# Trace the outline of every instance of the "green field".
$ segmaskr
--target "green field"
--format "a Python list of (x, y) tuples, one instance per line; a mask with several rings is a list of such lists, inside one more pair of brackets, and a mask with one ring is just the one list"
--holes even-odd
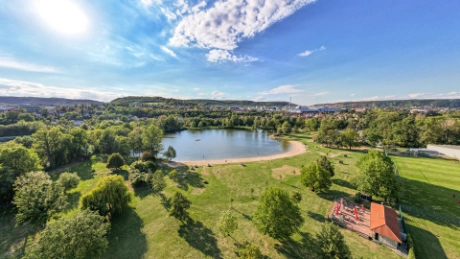
[[(398, 167), (400, 175), (402, 179), (403, 189), (402, 197), (403, 213), (406, 219), (406, 225), (415, 243), (415, 250), (417, 258), (448, 258), (452, 259), (460, 257), (460, 206), (456, 203), (460, 196), (460, 164), (456, 164), (453, 160), (426, 158), (393, 157)], [(457, 197), (455, 200), (451, 195), (455, 193)]]
[[(179, 171), (189, 171), (186, 180), (170, 179), (166, 176), (168, 187), (163, 191), (164, 199), (147, 189), (133, 191), (133, 198), (129, 208), (121, 215), (113, 220), (109, 238), (109, 248), (103, 258), (237, 258), (238, 245), (247, 241), (257, 244), (264, 255), (270, 258), (312, 258), (312, 253), (316, 248), (314, 237), (325, 221), (334, 198), (343, 197), (351, 199), (356, 191), (351, 181), (356, 177), (358, 170), (355, 165), (363, 153), (343, 150), (331, 150), (324, 148), (315, 148), (316, 144), (311, 142), (310, 138), (294, 135), (308, 145), (307, 153), (294, 157), (270, 161), (264, 161), (249, 163), (244, 167), (239, 164), (217, 165), (210, 168), (201, 167), (193, 171), (183, 166)], [(258, 204), (258, 197), (268, 185), (276, 185), (288, 191), (300, 189), (303, 195), (303, 199), (300, 205), (305, 222), (300, 233), (293, 235), (290, 240), (279, 241), (259, 233), (251, 222), (251, 218)], [(330, 160), (335, 164), (336, 172), (332, 188), (326, 195), (316, 195), (300, 185), (298, 168), (319, 158), (322, 154), (329, 153)], [(9, 211), (0, 216), (0, 258), (7, 258), (20, 253), (24, 243), (24, 237), (29, 236), (27, 244), (32, 243), (38, 229), (27, 225), (14, 228), (14, 215)], [(71, 203), (67, 211), (60, 216), (68, 217), (77, 211), (79, 197), (93, 187), (99, 178), (110, 173), (102, 164), (92, 164), (88, 161), (66, 170), (76, 171), (82, 179), (78, 187), (68, 194)], [(360, 237), (357, 233), (341, 229), (355, 258), (381, 258), (390, 259), (401, 258), (389, 249)], [(183, 191), (192, 202), (190, 213), (193, 222), (183, 225), (167, 213), (168, 200), (177, 189), (178, 181), (187, 187)], [(233, 205), (240, 226), (232, 238), (223, 236), (218, 230), (217, 225), (221, 212), (228, 209), (230, 195), (235, 199)], [(254, 199), (251, 198), (250, 188), (255, 188)], [(206, 179), (210, 184), (202, 184), (201, 179)], [(127, 177), (127, 171), (119, 173)], [(59, 172), (55, 172), (52, 177), (56, 178)], [(345, 164), (339, 164), (338, 160), (343, 160)], [(347, 159), (342, 154), (349, 154)]]

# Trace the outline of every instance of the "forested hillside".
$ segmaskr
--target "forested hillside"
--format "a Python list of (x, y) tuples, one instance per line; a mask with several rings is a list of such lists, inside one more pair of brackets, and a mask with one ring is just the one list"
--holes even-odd
[(394, 108), (401, 109), (420, 108), (430, 109), (441, 108), (460, 108), (460, 99), (422, 99), (420, 100), (396, 100), (374, 101), (350, 102), (343, 102), (322, 104), (318, 104), (318, 106), (326, 106), (336, 108), (346, 108), (350, 109), (357, 108), (380, 108), (378, 109), (387, 108)]

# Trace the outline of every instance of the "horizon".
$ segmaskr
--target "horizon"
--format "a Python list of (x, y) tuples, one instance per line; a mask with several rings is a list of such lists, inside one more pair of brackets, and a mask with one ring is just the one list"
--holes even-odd
[(84, 99), (108, 102), (120, 97), (135, 96), (158, 96), (183, 100), (192, 99), (266, 101), (283, 101), (306, 105), (346, 102), (428, 99), (460, 99), (460, 31), (460, 17), (454, 12), (460, 8), (460, 2), (442, 2), (422, 1), (412, 2), (368, 1), (274, 0), (270, 3), (238, 0), (218, 1), (179, 0), (170, 2), (159, 0), (138, 0), (127, 2), (76, 0), (26, 0), (10, 1), (0, 0), (2, 23), (0, 30), (0, 96)]

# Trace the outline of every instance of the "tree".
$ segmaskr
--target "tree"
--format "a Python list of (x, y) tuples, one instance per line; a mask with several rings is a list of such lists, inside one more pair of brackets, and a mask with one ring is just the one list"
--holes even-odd
[(238, 254), (240, 258), (245, 259), (262, 259), (263, 257), (263, 256), (259, 248), (255, 245), (251, 243), (247, 242), (243, 244), (239, 250)]
[(342, 139), (341, 137), (342, 143), (342, 144), (350, 149), (358, 144), (357, 141), (359, 135), (355, 130), (348, 128), (342, 134)]
[(104, 218), (96, 213), (89, 210), (79, 211), (75, 216), (68, 218), (62, 218), (52, 223), (47, 225), (45, 229), (40, 233), (36, 246), (29, 246), (27, 250), (25, 259), (46, 259), (51, 258), (76, 259), (97, 258), (104, 253), (108, 246), (107, 234), (110, 227), (108, 223), (106, 223)]
[(352, 257), (351, 253), (348, 247), (345, 242), (344, 237), (340, 232), (338, 227), (331, 223), (327, 223), (322, 226), (321, 232), (317, 233), (317, 238), (319, 246), (319, 250), (318, 252), (319, 258), (324, 259), (331, 259), (335, 258), (340, 259), (351, 259)]
[(41, 167), (39, 164), (39, 160), (38, 156), (34, 151), (18, 145), (8, 148), (3, 148), (0, 153), (0, 160), (2, 167), (6, 167), (14, 171), (16, 176), (18, 176), (31, 171), (39, 170)]
[(164, 152), (164, 156), (167, 157), (167, 158), (170, 162), (171, 160), (172, 159), (176, 157), (176, 150), (171, 146), (169, 146), (167, 150), (167, 151)]
[(282, 127), (281, 127), (284, 134), (286, 134), (290, 133), (292, 128), (290, 123), (287, 121), (285, 121), (282, 125)]
[(184, 222), (189, 216), (187, 211), (190, 207), (191, 206), (191, 202), (184, 196), (180, 192), (176, 192), (172, 199), (172, 206), (169, 213), (172, 216), (178, 219), (182, 222)]
[(318, 119), (314, 117), (314, 118), (307, 119), (305, 122), (305, 124), (306, 128), (310, 131), (316, 131), (318, 130), (320, 126), (320, 122), (319, 119)]
[(161, 192), (166, 186), (166, 183), (163, 176), (163, 172), (161, 170), (157, 170), (153, 175), (152, 180), (152, 186), (153, 190), (157, 192)]
[(331, 177), (333, 177), (335, 175), (334, 168), (332, 164), (327, 158), (326, 156), (321, 156), (320, 160), (318, 161), (318, 165), (329, 172)]
[(57, 182), (64, 188), (64, 193), (65, 193), (69, 190), (77, 187), (79, 183), (80, 179), (80, 177), (76, 174), (78, 173), (70, 173), (66, 172), (61, 174), (60, 175)]
[(117, 170), (119, 170), (125, 163), (124, 158), (118, 153), (113, 153), (108, 159), (106, 167), (112, 170), (112, 171)]
[(122, 212), (123, 208), (127, 205), (130, 200), (130, 196), (128, 192), (128, 187), (125, 185), (123, 177), (119, 175), (110, 175), (112, 176), (107, 176), (100, 179), (97, 184), (96, 187), (91, 190), (81, 198), (81, 209), (89, 209), (93, 211), (98, 211), (101, 216), (107, 216), (110, 218), (116, 214)]
[(219, 224), (219, 228), (222, 233), (222, 234), (226, 235), (231, 236), (238, 227), (238, 223), (236, 218), (230, 209), (229, 211), (224, 211), (221, 216)]
[(21, 224), (27, 221), (41, 225), (45, 224), (54, 213), (62, 210), (66, 206), (67, 202), (63, 187), (58, 184), (52, 182), (48, 174), (44, 172), (30, 172), (17, 178), (14, 184), (15, 195), (13, 201), (16, 206), (17, 210), (16, 218), (18, 223)]
[(155, 158), (159, 152), (160, 153), (163, 148), (162, 143), (161, 145), (163, 134), (162, 130), (153, 124), (149, 126), (142, 132), (142, 137), (143, 149), (147, 151), (150, 151)]
[(62, 136), (60, 129), (56, 127), (52, 127), (50, 130), (48, 127), (43, 127), (36, 132), (32, 135), (35, 140), (37, 149), (43, 150), (46, 155), (47, 160), (49, 164), (49, 168), (54, 166), (54, 162), (53, 158), (56, 153), (55, 151), (59, 145), (60, 140)]
[(382, 152), (372, 150), (358, 161), (358, 166), (360, 173), (358, 184), (358, 189), (370, 195), (375, 195), (384, 198), (389, 201), (396, 200), (399, 196), (400, 185), (395, 176), (393, 162), (390, 158), (385, 156)]
[(291, 199), (295, 204), (299, 204), (300, 203), (302, 199), (302, 195), (300, 191), (292, 191), (291, 194)]
[(133, 129), (128, 135), (129, 145), (130, 143), (131, 148), (135, 153), (140, 154), (142, 149), (143, 144), (142, 141), (142, 133), (139, 127), (137, 127)]
[(330, 172), (320, 166), (316, 163), (312, 163), (307, 167), (303, 167), (301, 170), (301, 181), (304, 186), (311, 188), (313, 192), (319, 193), (327, 191), (332, 185)]
[(259, 230), (263, 233), (275, 238), (287, 238), (295, 232), (297, 232), (304, 221), (301, 215), (299, 207), (292, 202), (287, 192), (278, 187), (270, 186), (261, 196), (261, 201), (254, 214), (253, 221)]

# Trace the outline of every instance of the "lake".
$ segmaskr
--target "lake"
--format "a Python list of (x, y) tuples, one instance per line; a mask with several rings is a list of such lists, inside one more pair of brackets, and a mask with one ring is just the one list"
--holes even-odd
[[(165, 150), (170, 146), (173, 146), (177, 154), (175, 161), (191, 161), (248, 158), (274, 155), (284, 153), (289, 151), (293, 148), (290, 143), (269, 138), (267, 131), (259, 130), (255, 131), (227, 129), (208, 129), (204, 130), (186, 130), (174, 133), (165, 134), (162, 143)], [(195, 139), (201, 139), (198, 141)]]

